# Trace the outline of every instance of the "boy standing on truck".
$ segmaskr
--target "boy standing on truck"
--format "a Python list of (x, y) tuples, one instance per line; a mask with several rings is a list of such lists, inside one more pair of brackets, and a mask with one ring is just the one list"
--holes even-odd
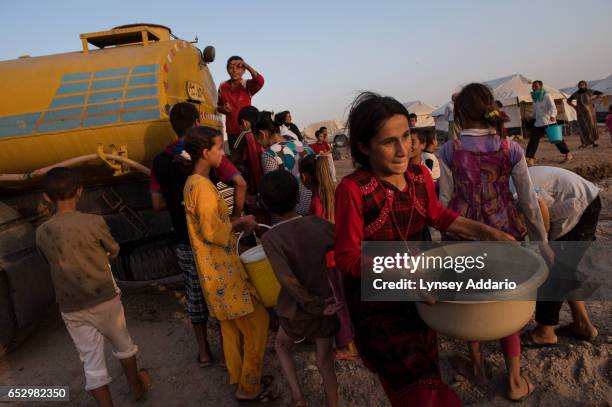
[[(241, 132), (238, 119), (238, 115), (242, 108), (251, 105), (251, 99), (264, 85), (264, 77), (254, 69), (239, 56), (233, 56), (228, 59), (227, 65), (227, 69), (230, 79), (220, 84), (218, 92), (218, 102), (217, 111), (226, 116), (226, 130), (231, 153), (236, 140)], [(246, 81), (242, 79), (246, 69), (248, 70), (252, 78)]]
[(41, 253), (49, 265), (62, 317), (83, 362), (86, 381), (86, 390), (90, 392), (99, 406), (113, 406), (108, 384), (112, 381), (106, 366), (104, 351), (104, 337), (112, 343), (114, 356), (119, 359), (131, 390), (133, 400), (141, 400), (151, 382), (148, 373), (145, 369), (138, 370), (136, 356), (138, 350), (127, 330), (123, 306), (120, 300), (120, 291), (116, 285), (110, 268), (109, 257), (116, 257), (120, 247), (113, 238), (103, 217), (77, 211), (76, 207), (82, 192), (81, 182), (77, 173), (69, 168), (57, 167), (47, 173), (44, 183), (44, 199), (55, 204), (57, 213), (36, 230), (36, 243)]

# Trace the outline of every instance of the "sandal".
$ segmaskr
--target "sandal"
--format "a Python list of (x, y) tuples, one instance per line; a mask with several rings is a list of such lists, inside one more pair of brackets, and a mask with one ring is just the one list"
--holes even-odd
[(252, 399), (236, 398), (239, 403), (268, 403), (276, 400), (281, 396), (278, 394), (273, 392), (268, 388), (264, 388), (256, 397)]
[(520, 337), (521, 347), (530, 348), (537, 348), (535, 349), (542, 348), (553, 347), (558, 345), (558, 342), (552, 343), (539, 343), (534, 340), (532, 335), (533, 331), (525, 331)]
[(508, 400), (512, 402), (518, 403), (522, 402), (528, 398), (533, 390), (532, 386), (522, 373), (520, 377), (524, 380), (527, 385), (527, 393), (517, 399), (507, 397)]
[(571, 323), (558, 327), (555, 332), (557, 336), (566, 337), (593, 343), (597, 339), (598, 335), (597, 334), (592, 336), (578, 333), (574, 330), (574, 323)]

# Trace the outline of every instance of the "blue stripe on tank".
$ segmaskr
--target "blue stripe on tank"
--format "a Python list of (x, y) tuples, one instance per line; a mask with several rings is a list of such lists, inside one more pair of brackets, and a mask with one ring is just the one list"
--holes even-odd
[(68, 130), (80, 127), (81, 121), (80, 119), (78, 120), (67, 120), (51, 122), (43, 123), (37, 127), (37, 133), (42, 133), (59, 131)]
[(98, 90), (116, 88), (120, 88), (124, 87), (126, 82), (126, 78), (116, 78), (118, 79), (114, 79), (97, 81), (92, 82), (92, 85), (91, 90)]
[(50, 105), (50, 108), (62, 107), (66, 106), (77, 105), (82, 105), (85, 101), (85, 95), (78, 95), (74, 96), (58, 98), (53, 99)]
[(119, 119), (118, 113), (114, 114), (109, 115), (99, 116), (87, 117), (83, 122), (83, 126), (86, 127), (98, 126), (112, 124), (117, 123)]
[(148, 120), (154, 120), (160, 118), (160, 113), (158, 109), (152, 110), (142, 110), (136, 111), (126, 112), (122, 114), (122, 121), (125, 122), (143, 121)]
[(10, 116), (0, 117), (0, 137), (6, 137), (30, 134), (41, 115), (41, 111), (40, 112), (32, 113)]
[(159, 105), (159, 101), (156, 97), (151, 99), (143, 99), (139, 100), (127, 101), (123, 103), (123, 109), (132, 109), (148, 107), (156, 107)]
[(147, 96), (156, 96), (157, 94), (157, 88), (156, 86), (153, 86), (149, 87), (139, 88), (127, 89), (125, 99), (130, 99)]
[(155, 75), (148, 75), (146, 76), (135, 76), (131, 77), (128, 86), (152, 85), (158, 84), (157, 83), (157, 76)]
[(96, 93), (90, 94), (88, 100), (88, 104), (95, 103), (113, 101), (118, 101), (122, 99), (123, 91), (119, 90), (120, 91), (115, 91)]
[(71, 82), (76, 81), (89, 80), (91, 77), (91, 72), (84, 72), (86, 73), (65, 74), (62, 77), (62, 82)]
[(82, 106), (77, 108), (72, 108), (56, 110), (46, 112), (44, 118), (45, 121), (51, 120), (55, 120), (70, 117), (79, 117), (82, 113)]
[(75, 93), (82, 93), (87, 91), (89, 84), (89, 82), (76, 82), (78, 83), (64, 84), (60, 85), (56, 93), (58, 95), (70, 94)]
[(158, 64), (150, 64), (148, 65), (143, 65), (135, 66), (132, 70), (132, 74), (153, 73), (157, 72), (159, 67)]
[(107, 103), (109, 104), (105, 104), (97, 105), (87, 106), (86, 111), (88, 115), (106, 113), (110, 112), (114, 112), (120, 110), (120, 103)]
[(97, 78), (102, 78), (118, 76), (123, 76), (128, 75), (129, 71), (129, 68), (120, 68), (116, 69), (111, 69), (99, 71), (95, 72), (94, 77)]

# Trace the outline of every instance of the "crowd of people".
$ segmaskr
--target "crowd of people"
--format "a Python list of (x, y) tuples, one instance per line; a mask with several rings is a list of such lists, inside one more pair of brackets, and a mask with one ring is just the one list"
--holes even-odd
[[(238, 56), (229, 58), (227, 68), (230, 79), (219, 86), (218, 111), (225, 115), (229, 152), (226, 156), (221, 131), (200, 125), (198, 108), (184, 101), (170, 109), (170, 123), (178, 138), (154, 159), (151, 177), (151, 193), (154, 210), (169, 210), (176, 235), (175, 252), (185, 279), (186, 308), (193, 328), (199, 366), (205, 368), (215, 363), (206, 332), (210, 317), (218, 324), (222, 354), (217, 364), (226, 367), (236, 400), (266, 403), (280, 397), (272, 376), (262, 375), (269, 329), (276, 330), (274, 347), (295, 406), (307, 406), (290, 349), (303, 341), (314, 343), (327, 406), (338, 405), (338, 388), (334, 360), (360, 360), (377, 376), (392, 405), (460, 406), (458, 396), (441, 380), (437, 334), (422, 321), (413, 302), (361, 302), (361, 246), (363, 241), (431, 241), (430, 227), (441, 231), (443, 240), (542, 241), (542, 255), (554, 271), (556, 253), (545, 244), (548, 240), (593, 240), (601, 203), (596, 186), (568, 171), (550, 167), (527, 167), (534, 156), (540, 129), (526, 151), (504, 135), (504, 117), (489, 88), (474, 82), (453, 96), (453, 128), (457, 135), (438, 149), (435, 134), (415, 133), (416, 117), (394, 98), (366, 92), (355, 98), (347, 120), (354, 171), (337, 184), (325, 127), (316, 131), (316, 143), (307, 145), (288, 110), (274, 115), (254, 108), (251, 98), (265, 85), (263, 76)], [(111, 274), (108, 258), (119, 251), (102, 217), (80, 213), (75, 209), (82, 190), (78, 174), (69, 168), (54, 168), (45, 177), (45, 199), (54, 202), (58, 212), (37, 230), (37, 244), (50, 265), (63, 318), (84, 364), (87, 388), (100, 406), (112, 405), (104, 356), (104, 337), (112, 343), (114, 355), (120, 359), (135, 400), (141, 398), (151, 380), (146, 370), (138, 370), (135, 356), (137, 349), (128, 332), (118, 289)], [(538, 302), (535, 329), (521, 335), (518, 331), (500, 340), (507, 367), (506, 398), (522, 402), (535, 388), (521, 370), (521, 346), (554, 346), (561, 331), (555, 331), (562, 302)], [(275, 308), (266, 310), (240, 259), (236, 234), (260, 233), (262, 245), (281, 288)], [(571, 301), (574, 323), (564, 328), (565, 334), (591, 341), (598, 333), (589, 319), (584, 302)], [(457, 371), (480, 384), (487, 380), (480, 342), (467, 343), (471, 362)], [(547, 105), (536, 109), (536, 130), (550, 122), (555, 115), (540, 83), (534, 83), (534, 102)], [(216, 187), (220, 181), (235, 188), (232, 212)], [(575, 268), (584, 252), (571, 258)], [(569, 160), (569, 149), (559, 147)], [(592, 135), (583, 144), (595, 143)], [(242, 79), (247, 70), (252, 78)], [(266, 232), (258, 225), (270, 225)]]

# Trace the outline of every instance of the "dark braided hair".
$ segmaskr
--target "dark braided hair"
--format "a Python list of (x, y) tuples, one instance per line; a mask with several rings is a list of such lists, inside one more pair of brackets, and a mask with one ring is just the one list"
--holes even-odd
[(504, 122), (507, 121), (507, 116), (502, 115), (496, 103), (496, 101), (490, 88), (483, 84), (477, 83), (471, 83), (463, 88), (457, 96), (455, 100), (455, 118), (461, 128), (465, 128), (469, 121), (479, 123), (484, 123), (495, 128), (499, 137), (503, 136)]
[(202, 126), (194, 127), (189, 130), (184, 140), (184, 148), (191, 158), (191, 168), (193, 171), (193, 168), (202, 157), (202, 152), (207, 149), (210, 150), (215, 144), (215, 138), (223, 136), (219, 130), (210, 127)]

